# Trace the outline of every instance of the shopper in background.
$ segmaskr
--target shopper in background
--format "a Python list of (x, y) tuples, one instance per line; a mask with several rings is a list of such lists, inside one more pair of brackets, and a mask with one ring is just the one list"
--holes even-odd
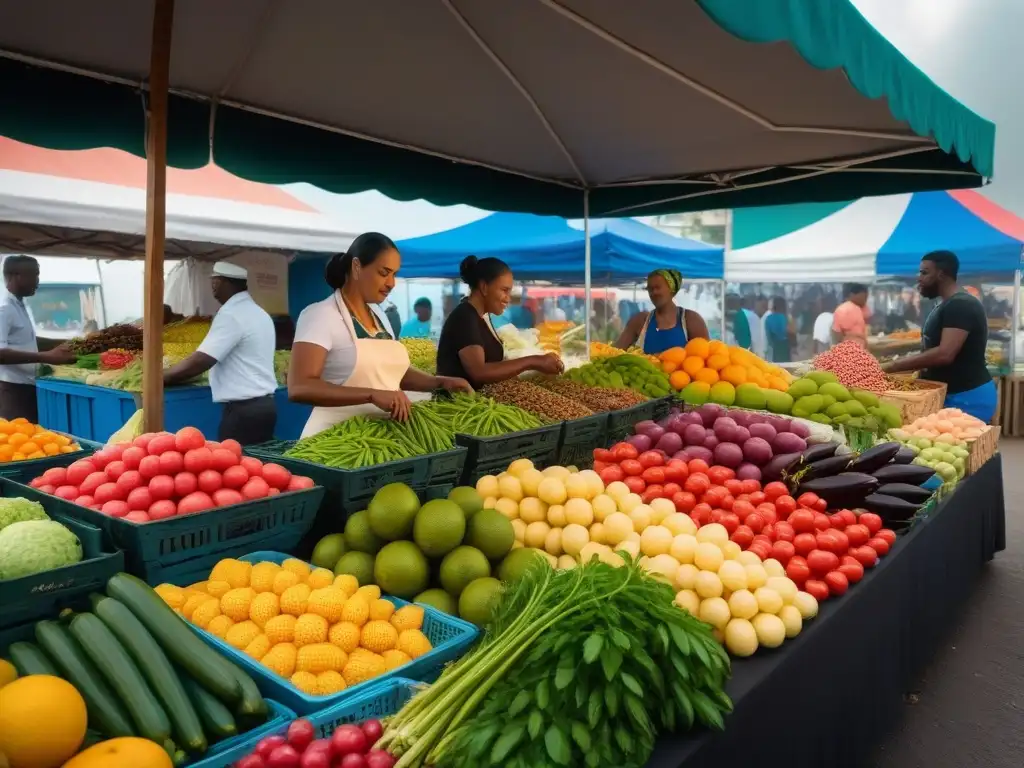
[(416, 300), (413, 307), (414, 315), (402, 325), (399, 338), (429, 338), (431, 334), (432, 304), (428, 298), (422, 297)]
[(832, 330), (834, 334), (833, 340), (837, 343), (845, 341), (854, 341), (866, 347), (867, 343), (868, 324), (871, 314), (870, 310), (867, 306), (868, 294), (868, 286), (857, 283), (852, 283), (844, 286), (845, 301), (837, 307), (834, 313)]
[(772, 309), (764, 315), (763, 322), (766, 339), (767, 355), (766, 359), (772, 362), (781, 363), (791, 362), (792, 356), (792, 349), (795, 343), (795, 323), (787, 317), (787, 303), (783, 297), (775, 297), (772, 301)]
[(274, 363), (276, 332), (271, 316), (254, 301), (248, 291), (248, 274), (245, 268), (224, 261), (215, 263), (211, 280), (213, 296), (221, 305), (204, 340), (193, 354), (164, 371), (164, 384), (171, 386), (189, 381), (208, 371), (213, 402), (224, 404), (218, 435), (219, 440), (234, 439), (244, 446), (273, 440), (277, 416), (274, 395), (277, 385)]
[(627, 323), (615, 346), (623, 350), (635, 345), (646, 354), (658, 354), (672, 348), (685, 346), (691, 338), (709, 338), (709, 333), (705, 322), (701, 315), (695, 311), (678, 307), (674, 299), (682, 286), (682, 274), (675, 269), (658, 269), (649, 274), (647, 280), (648, 295), (654, 307), (653, 311), (636, 313)]
[[(0, 294), (0, 417), (9, 420), (24, 418), (34, 424), (38, 422), (38, 415), (35, 384), (37, 364), (61, 365), (75, 362), (76, 355), (56, 341), (36, 338), (34, 320), (24, 299), (35, 294), (39, 285), (39, 266), (36, 259), (21, 254), (4, 258), (2, 269), (6, 288)], [(40, 352), (40, 345), (50, 350)]]
[(922, 379), (947, 383), (946, 407), (957, 408), (987, 423), (991, 421), (997, 405), (997, 389), (988, 371), (985, 356), (988, 338), (988, 323), (984, 307), (976, 297), (958, 287), (959, 260), (951, 251), (935, 251), (924, 256), (919, 269), (918, 288), (924, 298), (940, 300), (925, 320), (922, 335), (923, 352), (893, 362), (884, 367), (887, 372), (921, 371)]

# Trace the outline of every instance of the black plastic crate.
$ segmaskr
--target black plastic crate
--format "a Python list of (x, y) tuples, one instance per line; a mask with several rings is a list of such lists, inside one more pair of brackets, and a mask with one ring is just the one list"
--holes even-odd
[(607, 440), (609, 417), (608, 413), (599, 413), (594, 415), (564, 422), (557, 454), (556, 463), (565, 466), (575, 466), (580, 469), (593, 467), (593, 448), (604, 447)]

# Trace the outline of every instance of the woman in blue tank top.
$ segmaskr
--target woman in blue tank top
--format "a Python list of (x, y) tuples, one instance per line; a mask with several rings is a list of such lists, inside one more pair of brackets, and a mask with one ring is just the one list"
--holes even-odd
[(654, 308), (652, 312), (642, 312), (631, 317), (615, 345), (622, 350), (634, 346), (640, 347), (645, 354), (657, 355), (671, 348), (685, 346), (688, 340), (694, 338), (710, 338), (705, 321), (697, 312), (676, 306), (674, 299), (682, 284), (682, 274), (675, 269), (658, 269), (649, 274), (647, 280), (647, 291)]

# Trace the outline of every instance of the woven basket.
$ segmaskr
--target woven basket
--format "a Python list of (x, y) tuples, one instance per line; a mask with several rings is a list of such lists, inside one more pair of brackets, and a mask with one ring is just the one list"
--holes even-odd
[(880, 397), (881, 401), (900, 407), (903, 424), (907, 424), (922, 416), (937, 412), (943, 408), (947, 390), (947, 384), (920, 379), (914, 379), (916, 389), (912, 391), (890, 390), (883, 393)]
[(968, 444), (969, 450), (967, 465), (967, 474), (973, 474), (979, 470), (981, 466), (993, 457), (997, 451), (1001, 428), (997, 426), (989, 426), (983, 431), (981, 436)]

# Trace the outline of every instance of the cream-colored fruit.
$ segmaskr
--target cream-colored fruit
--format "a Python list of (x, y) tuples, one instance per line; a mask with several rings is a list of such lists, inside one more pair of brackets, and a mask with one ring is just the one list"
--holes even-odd
[(674, 584), (677, 589), (682, 589), (691, 590), (695, 589), (697, 577), (700, 572), (694, 565), (687, 563), (681, 564), (675, 575)]
[(673, 583), (676, 575), (680, 566), (679, 562), (667, 554), (660, 554), (650, 558), (646, 569), (651, 573), (659, 576), (668, 583)]
[(753, 592), (758, 602), (760, 612), (774, 615), (780, 611), (784, 604), (782, 598), (778, 592), (765, 586), (758, 588)]
[(513, 542), (511, 549), (525, 548), (524, 547), (524, 545), (522, 541), (516, 541)]
[(778, 615), (784, 625), (787, 639), (795, 638), (801, 632), (802, 628), (803, 620), (799, 610), (793, 605), (784, 605)]
[(605, 527), (603, 523), (598, 522), (591, 525), (589, 529), (590, 540), (599, 543), (605, 543)]
[(583, 549), (590, 541), (590, 536), (588, 530), (582, 526), (575, 524), (571, 524), (562, 529), (561, 540), (561, 545), (565, 553), (572, 556), (576, 556), (580, 555)]
[(598, 495), (604, 492), (605, 486), (598, 473), (591, 469), (586, 469), (579, 472), (579, 476), (584, 479), (587, 485), (587, 496), (588, 500), (592, 500)]
[(702, 543), (707, 542), (716, 544), (719, 548), (729, 540), (728, 530), (719, 523), (711, 523), (701, 527), (696, 534), (697, 542)]
[(785, 576), (769, 576), (769, 577), (764, 587), (776, 591), (782, 599), (784, 604), (792, 604), (798, 590), (797, 586), (792, 580)]
[(518, 513), (521, 520), (528, 524), (535, 522), (540, 522), (546, 520), (548, 508), (546, 504), (538, 498), (530, 496), (523, 498), (519, 505)]
[(676, 513), (675, 505), (670, 500), (662, 498), (656, 498), (651, 501), (649, 505), (651, 509), (652, 524), (662, 524), (667, 517)]
[(661, 523), (666, 527), (676, 536), (684, 534), (695, 536), (698, 529), (692, 518), (685, 514), (677, 512), (667, 516)]
[(547, 520), (549, 524), (555, 527), (565, 527), (568, 522), (566, 518), (564, 505), (555, 505), (547, 506)]
[(600, 493), (593, 498), (592, 505), (595, 521), (602, 522), (609, 515), (617, 511), (616, 500), (606, 493)]
[(793, 601), (793, 605), (798, 609), (803, 619), (808, 620), (814, 618), (818, 612), (818, 602), (813, 596), (806, 592), (798, 591)]
[(637, 558), (640, 554), (640, 547), (639, 543), (631, 540), (626, 540), (615, 546), (614, 551), (621, 553), (625, 553), (632, 559)]
[(527, 525), (522, 519), (514, 519), (512, 523), (515, 539), (517, 542), (522, 543), (525, 541), (525, 536)]
[(642, 504), (635, 507), (629, 512), (629, 516), (633, 523), (635, 531), (641, 532), (651, 525), (652, 521), (650, 507), (645, 504)]
[(541, 471), (534, 468), (530, 468), (522, 473), (519, 477), (523, 491), (525, 496), (537, 496), (539, 486), (544, 477)]
[(608, 547), (603, 544), (591, 541), (581, 549), (579, 556), (580, 563), (589, 563), (592, 558), (596, 557), (600, 558), (602, 552), (608, 551)]
[(674, 537), (670, 546), (670, 554), (674, 557), (681, 563), (693, 563), (698, 543), (695, 537), (688, 533), (681, 533)]
[(541, 548), (530, 548), (534, 551), (538, 553), (544, 557), (552, 568), (556, 568), (557, 566), (558, 558), (548, 553)]
[(576, 567), (578, 563), (575, 558), (570, 555), (563, 555), (558, 558), (557, 567), (560, 570), (568, 570)]
[(756, 565), (761, 566), (761, 561), (756, 553), (749, 551), (742, 551), (735, 559), (745, 566), (752, 565)]
[(631, 493), (627, 485), (621, 481), (614, 481), (605, 488), (605, 493), (617, 502), (620, 499)]
[(511, 520), (517, 519), (519, 516), (519, 507), (516, 501), (508, 498), (500, 497), (496, 502), (494, 508), (503, 515)]
[(718, 545), (708, 541), (698, 543), (695, 551), (694, 558), (694, 563), (699, 569), (708, 571), (717, 572), (719, 568), (724, 561), (724, 556)]
[(785, 577), (785, 569), (777, 559), (769, 558), (762, 563), (769, 578), (774, 577)]
[(630, 492), (622, 497), (618, 497), (617, 500), (619, 511), (628, 515), (637, 507), (643, 504), (641, 497), (635, 493)]
[(575, 497), (569, 499), (564, 506), (566, 519), (567, 523), (588, 526), (594, 522), (594, 515), (591, 503), (584, 498)]
[(722, 596), (724, 590), (721, 581), (715, 572), (709, 571), (699, 571), (695, 580), (694, 589), (698, 595), (704, 599), (712, 597), (718, 597)]
[(551, 529), (549, 525), (545, 522), (536, 522), (528, 525), (525, 534), (524, 541), (525, 545), (532, 548), (543, 549), (548, 534)]
[(749, 620), (741, 618), (733, 618), (727, 625), (724, 632), (724, 644), (730, 654), (739, 657), (748, 657), (754, 654), (758, 648), (758, 637), (755, 629)]
[(617, 512), (608, 516), (604, 522), (604, 538), (605, 542), (612, 546), (618, 544), (626, 539), (634, 530), (632, 520), (625, 514), (621, 512)]
[(483, 509), (495, 509), (497, 501), (497, 497), (485, 497), (483, 504)]
[(578, 474), (573, 474), (564, 479), (567, 494), (570, 499), (576, 499), (587, 500), (589, 493), (589, 487), (586, 479)]
[(680, 589), (677, 593), (674, 601), (676, 605), (692, 614), (695, 618), (699, 611), (701, 600), (699, 596), (691, 589)]
[(728, 603), (721, 597), (713, 597), (705, 599), (701, 602), (698, 614), (698, 618), (714, 627), (723, 631), (731, 618), (731, 615)]
[(559, 528), (551, 528), (545, 537), (544, 548), (548, 553), (557, 557), (563, 554), (563, 548), (562, 539), (563, 529)]
[(497, 496), (513, 500), (518, 503), (524, 497), (522, 485), (517, 477), (511, 474), (499, 480), (499, 492)]
[(644, 554), (651, 557), (662, 554), (668, 554), (670, 550), (673, 540), (671, 532), (665, 527), (658, 525), (651, 525), (644, 530), (640, 535), (640, 551)]
[(477, 481), (476, 488), (477, 492), (484, 498), (491, 497), (496, 497), (499, 495), (498, 488), (498, 481), (496, 477), (492, 475), (484, 475)]
[(543, 470), (542, 473), (546, 478), (556, 478), (564, 480), (572, 473), (568, 468), (561, 466), (552, 466)]
[(520, 478), (526, 471), (534, 469), (534, 464), (530, 459), (524, 458), (520, 458), (513, 461), (507, 468), (507, 472), (515, 477)]
[(755, 590), (765, 585), (768, 578), (764, 568), (760, 563), (745, 565), (748, 580), (747, 589)]
[(720, 566), (717, 572), (723, 584), (724, 588), (730, 591), (746, 590), (748, 582), (746, 570), (741, 564), (733, 560), (726, 560)]
[(557, 477), (546, 476), (539, 485), (538, 490), (538, 496), (541, 500), (550, 505), (557, 504), (563, 504), (568, 497), (563, 480)]
[(739, 545), (735, 542), (731, 541), (726, 541), (721, 547), (724, 557), (728, 560), (735, 560), (742, 551)]
[(625, 541), (630, 541), (634, 542), (639, 546), (640, 540), (640, 534), (634, 530), (626, 537)]
[(764, 647), (771, 648), (779, 647), (784, 642), (786, 635), (786, 629), (784, 623), (778, 616), (768, 613), (758, 613), (751, 621), (756, 633), (759, 644)]
[(759, 607), (757, 600), (753, 594), (748, 589), (741, 589), (733, 592), (728, 601), (730, 610), (733, 617), (745, 619), (750, 619), (758, 613)]

